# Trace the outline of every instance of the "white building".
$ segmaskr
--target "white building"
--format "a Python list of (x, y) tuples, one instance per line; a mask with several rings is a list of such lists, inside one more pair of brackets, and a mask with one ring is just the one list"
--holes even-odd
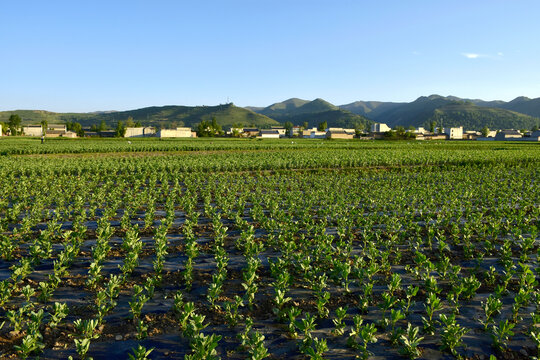
[(495, 135), (495, 140), (502, 141), (512, 139), (520, 139), (523, 137), (520, 131), (509, 129), (507, 130), (502, 130)]
[(463, 127), (461, 126), (462, 127), (443, 128), (443, 132), (448, 136), (448, 139), (463, 139)]
[(418, 134), (423, 134), (427, 133), (426, 129), (423, 127), (417, 127), (414, 132)]
[(2, 133), (2, 126), (0, 123), (0, 138), (3, 134)]
[(160, 138), (190, 138), (192, 137), (192, 133), (191, 128), (185, 127), (178, 127), (175, 129), (162, 129), (158, 132), (157, 136)]
[(385, 124), (383, 123), (376, 123), (371, 126), (371, 132), (379, 132), (377, 133), (387, 132), (391, 130), (392, 129)]
[(23, 134), (27, 136), (34, 136), (41, 137), (43, 134), (43, 130), (41, 125), (29, 125), (23, 127)]
[(321, 138), (326, 138), (326, 131), (318, 131), (318, 130), (315, 126), (314, 128), (305, 130), (303, 132), (303, 138), (310, 138), (314, 139)]
[(280, 136), (281, 137), (285, 137), (286, 135), (287, 130), (285, 128), (281, 127), (271, 127), (271, 130), (279, 131), (278, 132)]
[(127, 127), (126, 130), (124, 137), (145, 137), (154, 136), (156, 133), (155, 128), (151, 127)]
[(345, 131), (347, 129), (335, 128), (329, 128), (326, 134), (326, 137), (332, 139), (353, 139), (355, 135), (349, 132)]
[(76, 138), (78, 137), (76, 132), (71, 131), (67, 131), (61, 135), (61, 137), (70, 138)]
[(264, 129), (266, 130), (261, 130), (260, 133), (259, 137), (262, 138), (273, 138), (278, 139), (280, 138), (280, 134), (279, 131), (271, 129), (269, 130)]

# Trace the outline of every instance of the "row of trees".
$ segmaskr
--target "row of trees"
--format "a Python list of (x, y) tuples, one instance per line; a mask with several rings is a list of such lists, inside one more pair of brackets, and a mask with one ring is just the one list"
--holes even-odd
[(214, 116), (211, 121), (202, 120), (197, 126), (197, 130), (196, 130), (198, 138), (199, 137), (213, 137), (223, 135), (223, 131), (221, 125), (218, 124), (216, 119)]
[[(385, 138), (391, 140), (411, 140), (416, 138), (416, 135), (412, 132), (407, 132), (405, 128), (402, 126), (397, 126), (392, 130), (385, 133)], [(414, 130), (414, 127), (409, 127), (410, 130)]]

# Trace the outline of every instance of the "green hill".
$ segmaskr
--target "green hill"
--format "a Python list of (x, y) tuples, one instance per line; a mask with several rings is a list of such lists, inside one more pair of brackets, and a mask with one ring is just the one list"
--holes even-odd
[(392, 127), (399, 126), (426, 126), (433, 121), (436, 121), (437, 126), (462, 126), (467, 130), (479, 130), (485, 126), (494, 129), (506, 129), (510, 128), (521, 129), (529, 129), (540, 121), (538, 118), (500, 108), (488, 107), (480, 106), (468, 100), (459, 100), (455, 97), (444, 97), (437, 95), (432, 95), (427, 97), (421, 97), (410, 103), (405, 103), (382, 112), (376, 113), (373, 111), (368, 116), (375, 121), (385, 123)]
[(379, 122), (385, 123), (391, 127), (400, 126), (406, 127), (411, 125), (416, 126), (423, 125), (432, 115), (435, 109), (448, 104), (452, 102), (452, 101), (438, 95), (432, 95), (428, 97), (423, 96), (410, 103), (405, 103), (399, 106), (393, 107), (386, 111), (380, 112), (377, 115), (373, 114), (369, 117)]
[(526, 97), (519, 97), (509, 102), (502, 104), (500, 107), (505, 109), (514, 111), (536, 117), (540, 118), (540, 98), (531, 99)]
[(338, 107), (320, 98), (314, 100), (303, 105), (295, 110), (292, 114), (299, 115), (297, 114), (316, 113), (330, 111), (339, 109)]
[(300, 99), (294, 98), (282, 102), (273, 104), (259, 111), (259, 113), (275, 119), (281, 119), (302, 114), (315, 113), (333, 110), (337, 110), (338, 107), (322, 99), (318, 98), (312, 101), (308, 101)]
[(363, 128), (368, 129), (372, 122), (365, 117), (340, 109), (330, 110), (314, 113), (304, 113), (280, 118), (281, 123), (287, 121), (300, 126), (307, 122), (309, 127), (316, 127), (321, 123), (326, 121), (328, 127), (357, 128)]
[(259, 111), (258, 112), (280, 121), (281, 123), (290, 122), (296, 125), (303, 125), (306, 121), (310, 127), (318, 126), (318, 124), (326, 121), (329, 127), (343, 127), (348, 128), (365, 127), (370, 125), (372, 122), (363, 116), (344, 110), (320, 98), (318, 98), (312, 101), (308, 101), (296, 98), (292, 98), (279, 103), (273, 104)]
[(401, 103), (388, 102), (374, 101), (357, 101), (352, 103), (338, 106), (342, 109), (346, 110), (359, 115), (370, 117), (376, 116), (377, 113), (379, 113), (390, 110), (403, 104)]
[(73, 121), (79, 122), (85, 127), (99, 124), (102, 120), (111, 128), (116, 126), (119, 121), (126, 121), (129, 117), (145, 126), (157, 126), (165, 128), (180, 126), (192, 127), (204, 120), (211, 120), (214, 116), (220, 126), (227, 127), (236, 124), (266, 128), (275, 125), (280, 125), (277, 121), (244, 108), (237, 107), (231, 103), (217, 106), (174, 106), (148, 107), (134, 110), (113, 112), (75, 113), (57, 113), (42, 111), (21, 110), (0, 112), (0, 121), (8, 121), (10, 114), (20, 114), (24, 124), (38, 124), (44, 119), (50, 124), (55, 122), (62, 123)]
[(256, 112), (273, 118), (277, 118), (281, 116), (286, 116), (296, 112), (296, 110), (309, 102), (309, 101), (301, 99), (296, 98), (292, 98), (281, 102), (275, 103)]
[(467, 130), (479, 130), (485, 126), (491, 129), (530, 129), (534, 126), (540, 125), (540, 119), (536, 118), (520, 113), (504, 109), (482, 107), (469, 103), (457, 104), (449, 104), (434, 110), (432, 116), (425, 121), (424, 125), (428, 124), (432, 121), (445, 126), (462, 126)]
[(13, 111), (0, 111), (0, 122), (8, 122), (9, 118), (12, 114), (18, 114), (21, 118), (23, 124), (38, 124), (45, 119), (49, 124), (58, 123), (63, 123), (64, 121), (61, 117), (62, 114), (58, 113), (41, 110), (17, 110)]

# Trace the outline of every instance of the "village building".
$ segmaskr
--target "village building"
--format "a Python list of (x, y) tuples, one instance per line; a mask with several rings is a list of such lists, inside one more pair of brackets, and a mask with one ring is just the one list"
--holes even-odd
[(425, 140), (445, 140), (447, 139), (447, 135), (445, 134), (423, 134), (424, 141)]
[(539, 142), (540, 140), (540, 130), (538, 130), (533, 132), (528, 136), (526, 136), (520, 139), (520, 140), (525, 141), (532, 141)]
[(2, 126), (0, 123), (0, 137), (3, 135), (2, 130)]
[(77, 138), (78, 136), (76, 132), (71, 131), (67, 131), (61, 135), (61, 137), (70, 138)]
[(26, 136), (34, 136), (39, 137), (43, 136), (43, 130), (41, 125), (29, 125), (23, 127), (23, 134)]
[(329, 129), (326, 135), (327, 138), (332, 139), (353, 139), (355, 135), (348, 132), (347, 133), (344, 129), (332, 128), (330, 129)]
[(76, 138), (77, 134), (71, 131), (67, 131), (66, 125), (58, 125), (52, 124), (54, 125), (48, 125), (46, 131), (43, 131), (42, 125), (29, 125), (23, 127), (23, 134), (27, 136), (34, 136), (39, 137), (43, 136), (48, 138), (59, 137)]
[(270, 129), (263, 129), (265, 130), (261, 130), (260, 133), (259, 137), (262, 138), (270, 138), (279, 139), (280, 137), (279, 131)]
[(156, 135), (156, 131), (154, 127), (128, 127), (124, 130), (126, 130), (124, 137), (128, 138), (129, 137), (148, 137)]
[(65, 134), (65, 131), (59, 130), (47, 130), (45, 134), (45, 137), (51, 138), (58, 137), (62, 137), (63, 134)]
[(317, 128), (313, 127), (315, 128), (304, 130), (303, 129), (302, 136), (303, 138), (320, 139), (326, 138), (326, 131), (319, 131)]
[(482, 134), (476, 131), (465, 131), (463, 135), (463, 139), (468, 140), (476, 140)]
[(476, 138), (477, 141), (490, 141), (494, 140), (495, 136), (497, 135), (497, 131), (495, 130), (489, 130), (486, 137), (484, 137), (481, 135)]
[(280, 137), (285, 137), (286, 135), (287, 130), (285, 129), (286, 128), (273, 126), (272, 125), (271, 130), (275, 130), (279, 132)]
[(156, 135), (160, 138), (189, 138), (193, 137), (192, 134), (191, 128), (187, 127), (178, 127), (175, 129), (161, 129)]
[(371, 125), (371, 132), (376, 133), (382, 133), (387, 132), (391, 130), (392, 129), (385, 124), (383, 123), (376, 123)]
[(242, 136), (245, 137), (255, 137), (259, 135), (260, 131), (258, 128), (243, 128), (242, 131)]
[(502, 141), (514, 139), (519, 139), (523, 137), (520, 131), (514, 130), (508, 129), (510, 130), (502, 130), (496, 134), (494, 140), (498, 141)]
[(105, 130), (103, 131), (99, 131), (98, 133), (100, 137), (110, 138), (115, 137), (116, 137), (117, 133), (116, 130)]
[[(498, 135), (499, 137), (498, 139), (496, 136), (494, 140), (507, 141), (526, 141), (539, 142), (540, 140), (540, 131), (530, 132), (526, 133), (525, 136), (518, 137), (517, 133), (522, 134), (518, 132), (520, 131), (511, 130), (513, 131), (507, 130), (502, 130)], [(502, 131), (506, 132), (504, 133), (504, 137), (503, 139), (503, 135), (499, 135), (500, 134), (504, 132)]]
[(446, 134), (447, 138), (452, 140), (457, 139), (463, 139), (463, 127), (461, 126), (459, 127), (457, 127), (443, 128), (443, 133)]

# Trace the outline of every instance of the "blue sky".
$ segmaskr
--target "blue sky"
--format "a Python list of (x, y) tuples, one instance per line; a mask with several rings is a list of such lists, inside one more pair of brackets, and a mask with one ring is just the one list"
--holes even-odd
[(0, 2), (0, 110), (35, 109), (66, 111), (124, 110), (156, 105), (212, 105), (231, 101), (240, 106), (264, 106), (293, 97), (312, 99), (320, 97), (338, 105), (360, 100), (411, 101), (422, 95), (437, 94), (473, 98), (510, 100), (518, 96), (540, 97), (540, 1), (534, 0), (429, 0), (327, 1), (311, 0), (133, 1), (65, 1), (19, 0)]

